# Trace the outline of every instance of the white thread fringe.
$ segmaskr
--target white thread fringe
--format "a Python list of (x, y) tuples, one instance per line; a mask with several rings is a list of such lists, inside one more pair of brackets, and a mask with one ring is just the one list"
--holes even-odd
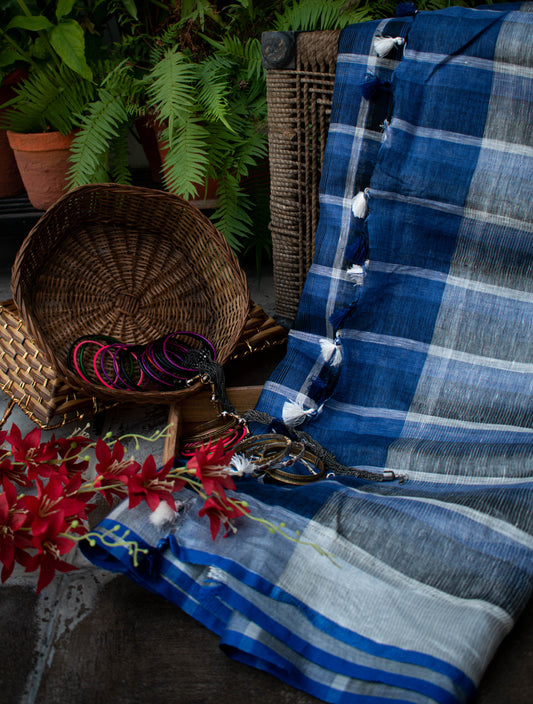
[(354, 217), (363, 219), (367, 216), (368, 212), (368, 204), (366, 195), (366, 191), (359, 191), (355, 196), (352, 201), (352, 212)]
[(336, 350), (336, 346), (335, 341), (325, 338), (319, 341), (322, 357), (327, 361), (333, 356)]
[(157, 507), (151, 514), (149, 518), (150, 522), (155, 526), (161, 528), (166, 525), (173, 523), (177, 514), (168, 504), (167, 502), (162, 500)]
[(336, 367), (340, 365), (342, 360), (342, 351), (340, 345), (333, 341), (328, 339), (322, 339), (320, 343), (321, 352), (324, 359), (329, 365)]
[(396, 46), (401, 46), (405, 43), (405, 39), (402, 37), (383, 37), (374, 39), (374, 49), (376, 53), (379, 57), (383, 57), (388, 55), (392, 50)]
[(364, 266), (360, 265), (352, 265), (346, 272), (348, 279), (353, 283), (358, 286), (363, 284), (364, 278)]
[(240, 454), (233, 455), (229, 469), (229, 473), (232, 475), (240, 476), (253, 474), (257, 469), (256, 465), (244, 455)]
[(310, 415), (314, 415), (315, 411), (312, 409), (305, 409), (301, 406), (291, 401), (287, 401), (284, 405), (282, 411), (282, 419), (285, 424), (290, 427), (302, 424)]

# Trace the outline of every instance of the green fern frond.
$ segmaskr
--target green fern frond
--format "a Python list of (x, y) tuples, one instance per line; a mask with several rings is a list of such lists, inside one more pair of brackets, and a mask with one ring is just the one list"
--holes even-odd
[(132, 181), (132, 175), (129, 166), (129, 146), (128, 142), (129, 128), (128, 124), (123, 124), (119, 129), (119, 133), (117, 138), (113, 142), (110, 155), (111, 173), (114, 183), (130, 184)]
[(228, 110), (228, 95), (230, 91), (230, 87), (227, 76), (224, 72), (224, 68), (229, 68), (229, 65), (225, 67), (217, 57), (213, 56), (198, 65), (198, 101), (206, 118), (211, 121), (221, 121), (229, 128), (226, 117)]
[(252, 205), (248, 196), (244, 194), (238, 180), (227, 173), (221, 176), (217, 193), (217, 207), (211, 219), (215, 225), (222, 233), (231, 248), (237, 253), (242, 250), (243, 244), (250, 236), (253, 226), (253, 222), (250, 212)]
[(47, 67), (36, 70), (21, 86), (16, 89), (17, 95), (6, 115), (6, 127), (21, 132), (39, 132), (50, 128), (65, 134), (70, 133), (74, 126), (76, 118), (94, 96), (94, 89), (93, 84), (65, 66), (58, 70)]
[(168, 190), (186, 198), (198, 196), (198, 184), (202, 184), (205, 180), (209, 163), (208, 150), (208, 133), (204, 126), (196, 119), (191, 117), (186, 121), (174, 133), (170, 147), (164, 157), (163, 170), (163, 181)]
[(106, 158), (113, 140), (118, 137), (120, 130), (131, 121), (122, 96), (114, 94), (103, 88), (99, 92), (99, 98), (91, 104), (88, 111), (80, 120), (80, 128), (72, 142), (70, 160), (72, 165), (68, 173), (69, 187), (73, 187), (95, 182), (97, 174), (101, 176), (102, 160)]
[(284, 8), (283, 12), (277, 14), (274, 29), (285, 31), (291, 30), (310, 31), (318, 29), (325, 30), (342, 28), (351, 22), (365, 21), (372, 18), (374, 13), (370, 7), (358, 9), (346, 10), (346, 0), (300, 0), (288, 8)]
[(194, 96), (191, 89), (197, 77), (197, 69), (196, 65), (189, 63), (186, 56), (175, 47), (166, 51), (164, 56), (150, 71), (147, 78), (147, 87), (148, 105), (157, 111), (162, 121), (168, 121), (171, 139), (174, 131), (174, 120), (184, 119), (191, 111), (194, 105)]

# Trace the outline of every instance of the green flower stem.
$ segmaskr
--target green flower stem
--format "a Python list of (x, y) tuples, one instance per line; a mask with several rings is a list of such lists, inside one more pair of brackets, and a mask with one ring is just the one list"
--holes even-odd
[[(247, 512), (242, 513), (249, 519), (263, 525), (270, 533), (279, 535), (286, 539), (299, 545), (307, 546), (312, 548), (320, 555), (325, 557), (336, 566), (341, 567), (335, 560), (335, 555), (327, 551), (318, 544), (307, 541), (301, 540), (301, 531), (294, 531), (295, 535), (292, 535), (285, 530), (287, 528), (286, 523), (274, 524), (267, 520), (253, 515)], [(235, 507), (241, 510), (248, 507), (248, 502), (232, 499), (228, 497), (228, 502)]]
[[(126, 529), (122, 535), (118, 535), (121, 526), (118, 524), (109, 529), (101, 532), (89, 532), (81, 536), (67, 532), (61, 536), (77, 542), (87, 540), (93, 548), (98, 540), (107, 547), (123, 547), (127, 549), (128, 553), (132, 558), (133, 567), (138, 567), (139, 563), (139, 556), (142, 554), (148, 554), (149, 550), (144, 548), (139, 547), (138, 542), (131, 540), (127, 540), (131, 530)], [(72, 526), (77, 527), (73, 522)]]
[[(118, 439), (121, 443), (126, 439), (133, 438), (135, 441), (135, 449), (139, 451), (140, 447), (139, 441), (143, 440), (147, 442), (157, 442), (158, 440), (167, 438), (169, 435), (171, 426), (169, 425), (161, 430), (157, 430), (150, 436), (145, 436), (138, 434), (133, 433), (124, 435), (119, 437)], [(109, 432), (105, 437), (104, 440), (111, 437), (113, 433)], [(95, 444), (92, 444), (87, 447), (95, 447)]]

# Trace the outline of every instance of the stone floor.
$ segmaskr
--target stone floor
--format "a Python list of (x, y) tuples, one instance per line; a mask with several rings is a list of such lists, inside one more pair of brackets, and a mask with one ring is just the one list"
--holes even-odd
[[(0, 704), (98, 704), (205, 704), (216, 701), (262, 704), (310, 704), (317, 700), (284, 684), (267, 674), (232, 661), (219, 649), (217, 637), (173, 605), (142, 589), (125, 578), (96, 569), (78, 554), (79, 571), (58, 577), (39, 596), (35, 592), (35, 577), (18, 572), (0, 589)], [(500, 648), (481, 685), (476, 704), (531, 704), (533, 700), (533, 607), (531, 603), (513, 632)], [(152, 429), (163, 427), (166, 421), (165, 408), (115, 409), (108, 413), (98, 432), (110, 430), (117, 436), (127, 431), (148, 434)], [(272, 276), (264, 275), (260, 287), (251, 276), (252, 297), (269, 313), (273, 312)], [(9, 270), (13, 246), (12, 242), (0, 253), (0, 301), (9, 298)], [(15, 422), (28, 431), (34, 426), (17, 407), (5, 427)], [(163, 453), (161, 441), (148, 448), (157, 458)], [(0, 394), (0, 414), (4, 410), (8, 398)], [(96, 437), (96, 429), (92, 426), (89, 431)]]

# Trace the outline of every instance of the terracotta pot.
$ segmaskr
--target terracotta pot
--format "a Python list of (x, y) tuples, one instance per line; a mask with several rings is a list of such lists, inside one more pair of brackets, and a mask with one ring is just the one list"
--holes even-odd
[(162, 179), (161, 171), (162, 167), (161, 158), (159, 151), (156, 130), (153, 125), (153, 123), (146, 118), (138, 118), (135, 123), (141, 144), (143, 150), (150, 168), (152, 179), (155, 183), (161, 183)]
[(73, 138), (73, 134), (65, 136), (58, 132), (31, 133), (27, 134), (7, 131), (9, 143), (13, 150), (19, 171), (31, 204), (38, 210), (45, 210), (58, 200), (67, 190), (67, 180), (66, 175), (69, 168), (69, 149)]
[[(24, 193), (24, 186), (18, 170), (15, 157), (7, 138), (6, 130), (0, 128), (0, 198), (10, 197)], [(11, 99), (14, 95), (13, 89), (8, 85), (0, 85), (0, 106), (7, 101)], [(0, 117), (2, 113), (1, 106), (0, 109)]]

